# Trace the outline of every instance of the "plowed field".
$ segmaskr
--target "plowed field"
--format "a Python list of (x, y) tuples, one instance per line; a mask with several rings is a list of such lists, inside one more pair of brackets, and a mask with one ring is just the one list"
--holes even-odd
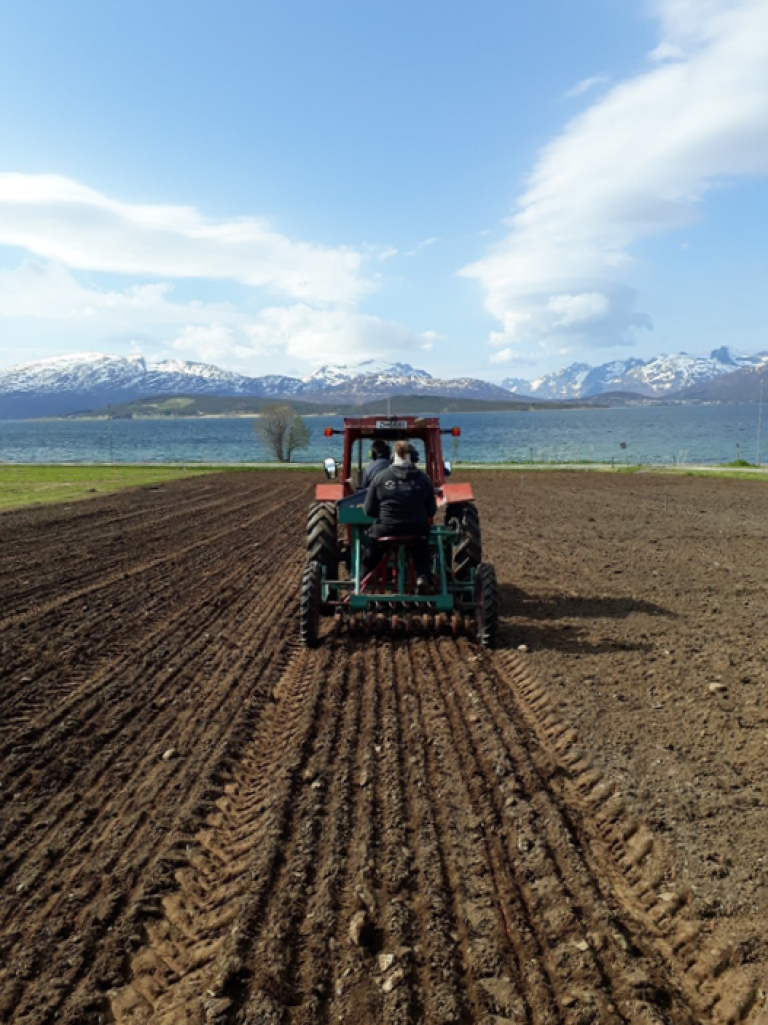
[(307, 474), (236, 472), (0, 516), (0, 1021), (19, 1023), (411, 1023), (766, 1022), (768, 776), (768, 589), (768, 485), (759, 481), (509, 471), (471, 474), (481, 512), (485, 558), (496, 565), (503, 599), (500, 648), (482, 653), (466, 638), (327, 638), (316, 652), (298, 647), (297, 618), (305, 516), (314, 483)]

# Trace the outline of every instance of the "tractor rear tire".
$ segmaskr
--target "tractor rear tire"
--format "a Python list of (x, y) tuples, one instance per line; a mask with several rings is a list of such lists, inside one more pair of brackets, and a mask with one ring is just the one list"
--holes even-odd
[(451, 528), (460, 531), (462, 536), (452, 547), (452, 564), (454, 577), (458, 580), (470, 580), (472, 569), (480, 565), (482, 558), (482, 547), (479, 512), (475, 504), (467, 503), (447, 508), (446, 523)]
[(339, 550), (338, 549), (336, 504), (332, 502), (316, 501), (310, 505), (307, 522), (307, 560), (316, 561), (326, 568), (326, 579), (338, 579)]
[(477, 568), (475, 580), (475, 612), (476, 638), (479, 645), (483, 648), (495, 648), (498, 624), (498, 589), (495, 568), (489, 564), (481, 563)]
[(322, 568), (319, 562), (313, 560), (306, 563), (301, 582), (300, 617), (300, 630), (301, 642), (305, 647), (314, 648), (319, 645), (321, 599), (322, 583)]

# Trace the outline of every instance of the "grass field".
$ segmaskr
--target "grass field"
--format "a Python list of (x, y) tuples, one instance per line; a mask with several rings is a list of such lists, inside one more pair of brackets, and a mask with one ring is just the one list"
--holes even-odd
[(180, 478), (214, 472), (217, 468), (206, 467), (190, 468), (155, 466), (132, 466), (0, 465), (0, 510), (21, 506), (63, 501), (74, 501), (116, 491), (126, 487), (170, 481)]

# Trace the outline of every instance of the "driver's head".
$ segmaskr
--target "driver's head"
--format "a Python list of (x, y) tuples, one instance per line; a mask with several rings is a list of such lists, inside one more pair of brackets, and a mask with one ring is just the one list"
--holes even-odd
[(382, 458), (389, 459), (391, 454), (389, 445), (381, 439), (375, 439), (371, 446), (370, 454), (372, 459), (378, 459)]
[(411, 463), (411, 458), (410, 452), (411, 446), (407, 440), (399, 440), (395, 443), (394, 450), (395, 454), (394, 459), (395, 463)]

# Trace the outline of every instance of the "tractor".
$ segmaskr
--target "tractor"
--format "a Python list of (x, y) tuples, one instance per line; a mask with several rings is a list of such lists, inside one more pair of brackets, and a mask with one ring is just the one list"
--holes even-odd
[[(307, 518), (307, 559), (301, 581), (300, 624), (302, 644), (315, 648), (320, 642), (321, 618), (333, 616), (335, 632), (370, 633), (471, 635), (482, 648), (495, 646), (498, 614), (497, 582), (493, 566), (482, 562), (480, 521), (470, 484), (449, 482), (451, 463), (443, 460), (442, 435), (460, 436), (460, 428), (441, 429), (439, 418), (408, 416), (369, 416), (344, 418), (343, 429), (325, 427), (325, 436), (343, 435), (343, 455), (340, 463), (330, 456), (324, 463), (326, 482), (317, 484)], [(366, 534), (373, 521), (362, 510), (367, 491), (361, 486), (372, 440), (381, 439), (391, 445), (400, 438), (423, 443), (422, 467), (434, 485), (441, 522), (432, 522), (429, 535), (433, 586), (431, 594), (417, 593), (407, 537), (377, 538), (384, 552), (379, 564), (369, 573), (363, 574), (362, 561)]]

